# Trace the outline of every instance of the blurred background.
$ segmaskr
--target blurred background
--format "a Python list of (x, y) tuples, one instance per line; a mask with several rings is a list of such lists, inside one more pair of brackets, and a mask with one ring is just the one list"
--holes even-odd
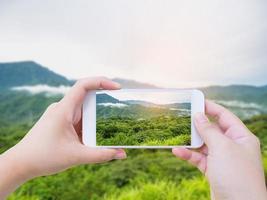
[[(74, 1), (66, 0), (0, 0), (0, 149), (1, 153), (15, 144), (25, 135), (50, 103), (60, 100), (64, 94), (76, 80), (83, 77), (103, 75), (118, 81), (126, 88), (199, 88), (205, 93), (206, 97), (224, 105), (240, 117), (246, 124), (261, 140), (264, 165), (267, 174), (267, 52), (267, 2), (263, 0), (242, 0), (230, 1), (141, 0), (132, 1), (114, 0), (78, 0)], [(207, 182), (197, 170), (176, 158), (168, 150), (129, 150), (127, 160), (95, 165), (86, 165), (74, 168), (57, 175), (38, 178), (24, 185), (11, 195), (9, 199), (49, 200), (54, 199), (93, 199), (120, 200), (145, 199), (149, 200), (178, 199), (209, 199), (209, 190)]]

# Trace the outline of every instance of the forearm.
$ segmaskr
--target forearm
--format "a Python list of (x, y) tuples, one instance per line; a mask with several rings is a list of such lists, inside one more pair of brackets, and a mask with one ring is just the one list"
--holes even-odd
[(14, 190), (29, 179), (27, 175), (25, 166), (21, 163), (20, 162), (18, 158), (12, 151), (12, 149), (10, 149), (10, 150), (0, 155), (0, 198), (1, 200), (6, 198), (11, 192), (16, 191)]
[(266, 200), (267, 198), (267, 191), (265, 186), (261, 186), (257, 187), (251, 187), (251, 189), (244, 190), (234, 189), (233, 187), (231, 191), (231, 189), (226, 192), (217, 192), (213, 193), (211, 190), (211, 200), (240, 200), (238, 199), (247, 200)]
[[(264, 174), (263, 169), (259, 168), (261, 169), (254, 170), (253, 169), (251, 173), (244, 174), (242, 177), (242, 174), (238, 174), (238, 172), (235, 173), (239, 175), (233, 177), (230, 181), (222, 180), (217, 184), (213, 182), (210, 186), (211, 195), (211, 199), (214, 200), (240, 200), (238, 199), (247, 200), (267, 200), (267, 193)], [(241, 178), (244, 177), (246, 178)]]

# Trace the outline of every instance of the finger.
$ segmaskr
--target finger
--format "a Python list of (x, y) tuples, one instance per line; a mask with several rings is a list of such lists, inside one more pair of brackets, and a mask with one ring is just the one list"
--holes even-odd
[(198, 133), (204, 142), (208, 147), (208, 148), (212, 148), (218, 144), (216, 143), (223, 142), (225, 139), (226, 141), (226, 137), (222, 134), (224, 133), (220, 130), (220, 128), (209, 122), (208, 118), (202, 113), (197, 113), (194, 117), (194, 124), (196, 128)]
[(211, 101), (207, 100), (206, 100), (205, 104), (206, 114), (216, 118), (218, 123), (221, 128), (225, 131), (231, 127), (236, 125), (244, 127), (244, 125), (242, 121), (236, 116), (228, 110), (222, 106), (215, 103)]
[(92, 78), (88, 78), (82, 79), (76, 82), (75, 84), (65, 96), (62, 100), (67, 106), (67, 108), (76, 108), (74, 109), (80, 108), (82, 107), (83, 101), (88, 91), (92, 90), (103, 89), (111, 90), (118, 89), (120, 88), (120, 84), (119, 84), (108, 79), (104, 77), (96, 77)]
[(172, 151), (174, 155), (182, 159), (187, 161), (191, 164), (196, 167), (203, 173), (205, 173), (206, 169), (206, 156), (203, 154), (202, 153), (191, 150), (184, 148), (174, 148)]
[(90, 148), (83, 145), (80, 153), (81, 158), (80, 162), (83, 164), (92, 163), (100, 163), (109, 161), (115, 159), (124, 159), (127, 157), (126, 152), (122, 149), (106, 149)]

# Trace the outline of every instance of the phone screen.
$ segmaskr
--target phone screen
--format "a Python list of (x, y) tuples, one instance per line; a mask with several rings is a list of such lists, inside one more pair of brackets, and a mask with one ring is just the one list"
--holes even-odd
[(123, 91), (118, 90), (114, 91), (101, 91), (96, 93), (96, 146), (167, 146), (190, 145), (191, 141), (191, 94), (187, 92), (167, 91), (151, 91), (125, 90)]

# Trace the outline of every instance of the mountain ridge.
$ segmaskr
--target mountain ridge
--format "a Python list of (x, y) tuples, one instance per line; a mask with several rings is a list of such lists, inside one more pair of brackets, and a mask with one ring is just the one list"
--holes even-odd
[[(5, 85), (2, 80), (6, 80), (6, 76), (12, 75), (13, 77), (15, 74), (17, 79), (20, 75), (21, 76), (25, 74), (21, 74), (21, 68), (24, 70), (30, 70), (27, 73), (28, 77), (31, 77), (35, 80), (25, 80), (25, 82), (14, 83), (11, 79), (7, 85), (8, 87), (27, 85), (43, 84), (47, 84), (52, 86), (67, 85), (72, 85), (74, 82), (74, 80), (70, 80), (65, 77), (61, 75), (38, 63), (30, 60), (25, 61), (5, 62), (0, 62), (0, 87)], [(162, 88), (160, 87), (149, 83), (145, 83), (134, 80), (116, 77), (111, 80), (121, 83), (125, 88)], [(224, 85), (226, 86), (218, 85), (213, 85), (205, 87), (197, 87), (200, 89), (208, 88), (210, 89), (217, 88), (215, 89), (226, 88), (236, 88), (259, 89), (263, 89), (267, 91), (267, 85), (258, 86), (241, 84), (233, 84), (229, 85)], [(41, 75), (31, 70), (35, 68), (38, 72), (46, 74), (51, 76), (51, 78), (46, 80), (40, 76)], [(10, 71), (9, 70), (8, 74), (2, 70), (7, 70), (8, 67)], [(49, 80), (53, 78), (56, 80)], [(35, 79), (40, 78), (38, 81)]]
[(69, 80), (63, 76), (56, 73), (52, 71), (48, 68), (41, 65), (33, 61), (23, 61), (21, 62), (10, 62), (0, 63), (0, 88), (2, 89), (6, 89), (12, 87), (24, 85), (29, 85), (46, 84), (52, 86), (67, 85), (71, 85), (73, 81)]
[[(4, 89), (9, 89), (13, 87), (29, 85), (32, 86), (40, 84), (45, 84), (50, 86), (54, 86), (65, 85), (70, 86), (75, 82), (72, 80), (70, 80), (63, 76), (52, 71), (48, 68), (41, 65), (33, 61), (23, 61), (21, 62), (10, 62), (0, 63), (0, 91)], [(267, 85), (261, 86), (243, 85), (239, 84), (235, 85), (231, 84), (233, 85), (223, 86), (217, 85), (205, 87), (199, 87), (200, 90), (202, 90), (206, 97), (212, 99), (217, 99), (231, 101), (237, 100), (245, 102), (255, 102), (261, 104), (267, 105)], [(115, 78), (112, 80), (119, 82), (123, 88), (160, 88), (160, 87), (147, 83), (143, 83), (138, 81), (125, 79), (121, 78)]]
[[(25, 61), (23, 62), (13, 62), (11, 66), (7, 68), (12, 72), (3, 72), (2, 68), (0, 67), (0, 119), (3, 118), (8, 119), (8, 121), (17, 121), (22, 122), (22, 119), (31, 118), (38, 118), (46, 107), (51, 103), (62, 98), (62, 94), (55, 96), (48, 95), (45, 93), (32, 95), (31, 93), (23, 91), (18, 91), (8, 90), (13, 87), (29, 85), (34, 86), (38, 84), (45, 84), (55, 86), (64, 85), (71, 86), (74, 82), (32, 61)], [(234, 85), (224, 86), (217, 86), (212, 86), (199, 88), (204, 92), (206, 98), (214, 100), (232, 110), (239, 116), (247, 118), (254, 115), (267, 113), (267, 86)], [(129, 87), (134, 88), (159, 88), (156, 86), (145, 83), (142, 83), (137, 81), (118, 78), (112, 79), (119, 82), (120, 82), (123, 88)], [(26, 72), (21, 72), (21, 65), (26, 65), (35, 66), (38, 70), (37, 71), (26, 70)], [(7, 65), (11, 63), (0, 63), (0, 66)], [(39, 102), (43, 102), (40, 107)], [(25, 78), (20, 77), (25, 75)], [(21, 81), (17, 81), (18, 78)], [(248, 105), (244, 105), (245, 102)]]

